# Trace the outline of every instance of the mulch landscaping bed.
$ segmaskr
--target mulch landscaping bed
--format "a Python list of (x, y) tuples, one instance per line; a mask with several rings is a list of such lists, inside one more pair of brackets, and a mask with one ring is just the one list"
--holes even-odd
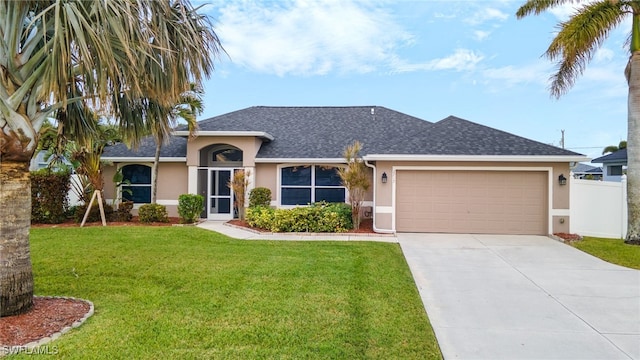
[[(140, 222), (138, 217), (134, 216), (131, 221), (125, 222), (113, 222), (107, 221), (107, 226), (171, 226), (175, 224), (180, 224), (180, 220), (179, 217), (169, 217), (169, 222), (165, 223), (161, 222), (145, 223)], [(32, 227), (37, 228), (45, 228), (68, 227), (80, 227), (80, 223), (75, 222), (73, 219), (71, 219), (59, 224), (31, 224)], [(89, 222), (85, 223), (84, 227), (97, 226), (102, 226), (101, 220), (97, 222)]]
[(90, 310), (90, 306), (87, 302), (76, 299), (61, 298), (35, 297), (32, 309), (23, 314), (5, 317), (0, 318), (0, 347), (9, 347), (26, 345), (31, 342), (37, 341), (61, 331), (65, 328), (82, 319)]

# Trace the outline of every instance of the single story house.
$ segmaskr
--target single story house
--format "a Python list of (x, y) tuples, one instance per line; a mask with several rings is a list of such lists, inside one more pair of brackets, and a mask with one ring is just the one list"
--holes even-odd
[(622, 179), (622, 175), (626, 172), (627, 162), (627, 150), (628, 149), (624, 148), (614, 152), (592, 160), (591, 163), (602, 163), (603, 173), (603, 181), (609, 181), (620, 182)]
[[(169, 145), (162, 146), (158, 179), (158, 203), (167, 205), (170, 214), (175, 215), (179, 195), (185, 193), (202, 194), (206, 200), (205, 219), (230, 219), (234, 216), (233, 195), (226, 184), (234, 172), (243, 169), (250, 172), (249, 188), (266, 187), (272, 191), (272, 206), (282, 208), (304, 205), (322, 200), (344, 202), (349, 198), (336, 173), (336, 168), (344, 166), (343, 150), (357, 139), (363, 144), (361, 156), (369, 170), (372, 184), (364, 205), (367, 209), (363, 215), (372, 217), (375, 231), (384, 233), (403, 232), (542, 234), (569, 231), (569, 186), (570, 163), (588, 160), (583, 155), (531, 140), (452, 116), (434, 123), (380, 106), (324, 107), (275, 107), (255, 106), (200, 121), (198, 136), (190, 141), (186, 130), (177, 129)], [(110, 180), (117, 169), (122, 169), (136, 204), (150, 202), (152, 167), (155, 144), (152, 138), (146, 138), (136, 151), (119, 144), (105, 148), (103, 159), (112, 163), (104, 171), (106, 198), (113, 198), (117, 195)]]
[(602, 167), (597, 167), (582, 163), (578, 163), (573, 169), (572, 167), (572, 171), (574, 178), (579, 179), (598, 180), (602, 180), (603, 176), (603, 171)]

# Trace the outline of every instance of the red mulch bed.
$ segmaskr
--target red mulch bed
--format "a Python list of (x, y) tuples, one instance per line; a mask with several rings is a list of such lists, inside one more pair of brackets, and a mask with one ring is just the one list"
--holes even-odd
[(577, 234), (563, 233), (554, 233), (554, 235), (559, 237), (566, 241), (577, 241), (582, 240), (582, 237), (581, 236)]
[(24, 314), (0, 318), (0, 347), (21, 346), (41, 339), (52, 335), (71, 325), (75, 322), (83, 318), (90, 310), (90, 305), (84, 301), (75, 299), (35, 297), (33, 308)]
[[(350, 230), (345, 233), (355, 233), (376, 234), (373, 230), (373, 226), (372, 219), (366, 219), (361, 221), (360, 229), (356, 230)], [(262, 232), (269, 232), (268, 230), (252, 227), (244, 220), (240, 220), (235, 219), (227, 222), (235, 226), (244, 227), (255, 231)]]

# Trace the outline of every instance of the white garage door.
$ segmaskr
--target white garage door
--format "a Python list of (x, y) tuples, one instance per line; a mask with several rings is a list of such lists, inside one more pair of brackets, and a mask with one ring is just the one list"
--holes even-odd
[(547, 214), (548, 204), (548, 172), (528, 171), (452, 171), (402, 170), (397, 172), (396, 187), (396, 230), (402, 232), (467, 233), (506, 234), (548, 234), (548, 219)]

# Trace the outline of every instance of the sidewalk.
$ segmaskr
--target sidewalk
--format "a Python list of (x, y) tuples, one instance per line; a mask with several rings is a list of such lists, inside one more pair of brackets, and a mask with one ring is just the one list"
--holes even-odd
[(233, 238), (245, 240), (282, 240), (305, 241), (368, 241), (398, 243), (396, 234), (372, 234), (350, 233), (262, 233), (228, 224), (224, 221), (206, 221), (197, 225), (198, 227), (220, 233)]

